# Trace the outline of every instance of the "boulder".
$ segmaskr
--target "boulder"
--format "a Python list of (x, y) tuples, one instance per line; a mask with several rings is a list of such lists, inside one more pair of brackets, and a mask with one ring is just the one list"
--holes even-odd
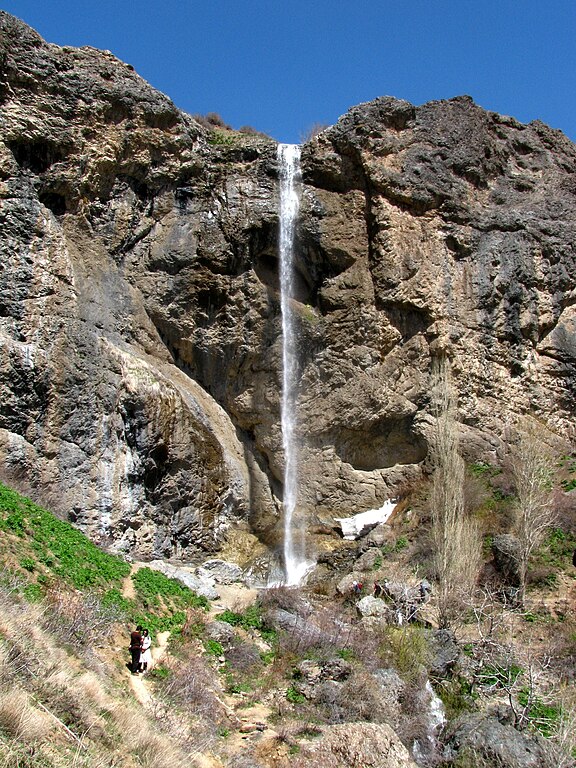
[(169, 577), (179, 581), (197, 594), (211, 600), (218, 600), (219, 594), (215, 587), (214, 579), (208, 576), (204, 577), (200, 577), (183, 567), (179, 567), (163, 561), (158, 560), (147, 563), (147, 567), (160, 572)]
[(492, 543), (492, 551), (495, 567), (509, 586), (517, 587), (521, 584), (520, 570), (521, 548), (519, 540), (514, 536), (510, 534), (501, 534), (494, 537)]
[(385, 617), (389, 611), (389, 607), (387, 605), (382, 599), (371, 596), (366, 596), (357, 601), (356, 608), (362, 617)]
[(388, 523), (381, 523), (369, 532), (364, 539), (363, 542), (366, 546), (379, 548), (388, 545), (394, 544), (396, 537), (391, 527)]
[(337, 518), (336, 521), (340, 526), (344, 538), (348, 540), (358, 539), (367, 534), (377, 526), (387, 521), (391, 515), (396, 505), (396, 501), (390, 500), (385, 502), (380, 508), (375, 509), (371, 509), (348, 518)]
[(233, 642), (236, 636), (235, 630), (229, 623), (217, 620), (208, 623), (206, 626), (206, 633), (208, 637), (223, 644), (229, 644)]
[(370, 547), (358, 558), (354, 565), (354, 571), (368, 571), (375, 570), (382, 563), (382, 553), (380, 549), (376, 547)]
[(548, 742), (536, 733), (518, 730), (511, 725), (501, 723), (496, 718), (478, 714), (467, 714), (460, 717), (450, 728), (445, 740), (447, 757), (461, 756), (460, 760), (477, 758), (482, 768), (558, 768), (558, 757)]
[(317, 765), (324, 765), (330, 768), (417, 768), (407, 750), (390, 726), (383, 724), (356, 722), (347, 724), (326, 726), (322, 727), (320, 736), (311, 743), (300, 743), (300, 751), (291, 764), (296, 768), (308, 768), (310, 764)]
[(230, 584), (243, 581), (243, 571), (241, 567), (236, 564), (217, 559), (212, 559), (204, 562), (201, 566), (196, 569), (197, 576), (202, 579), (213, 579), (216, 583), (223, 584)]
[(426, 632), (426, 636), (430, 655), (428, 665), (430, 673), (434, 676), (441, 677), (447, 677), (458, 660), (460, 656), (460, 649), (452, 632), (446, 629), (439, 629)]

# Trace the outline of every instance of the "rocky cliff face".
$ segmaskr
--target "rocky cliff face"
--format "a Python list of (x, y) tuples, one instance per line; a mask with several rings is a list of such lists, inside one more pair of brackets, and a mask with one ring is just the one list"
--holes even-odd
[[(108, 52), (51, 46), (17, 19), (0, 13), (0, 215), (2, 230), (0, 261), (0, 475), (90, 530), (141, 556), (188, 558), (230, 546), (239, 560), (255, 553), (258, 542), (274, 547), (279, 525), (283, 461), (279, 420), (281, 340), (277, 253), (278, 189), (275, 142), (264, 137), (208, 128), (183, 113)], [(388, 97), (356, 107), (302, 148), (303, 192), (298, 238), (299, 293), (295, 301), (301, 354), (299, 429), (302, 446), (300, 506), (314, 522), (379, 506), (402, 482), (419, 476), (426, 458), (432, 418), (429, 399), (431, 359), (440, 354), (450, 355), (458, 392), (463, 444), (469, 456), (492, 458), (509, 415), (530, 411), (559, 431), (570, 429), (576, 385), (576, 149), (562, 134), (536, 122), (527, 126), (478, 108), (467, 96), (417, 107)]]

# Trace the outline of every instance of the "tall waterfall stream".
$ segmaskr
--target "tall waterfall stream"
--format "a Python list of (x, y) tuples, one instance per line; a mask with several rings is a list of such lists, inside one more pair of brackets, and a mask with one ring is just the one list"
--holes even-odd
[(298, 473), (298, 458), (299, 448), (297, 431), (298, 353), (294, 312), (295, 261), (295, 233), (299, 210), (301, 177), (300, 170), (300, 149), (299, 145), (279, 144), (278, 149), (278, 160), (280, 179), (280, 193), (279, 216), (280, 225), (279, 238), (280, 282), (282, 329), (282, 380), (281, 421), (284, 458), (283, 535), (283, 585), (294, 586), (300, 583), (312, 564), (306, 560), (304, 527), (296, 521), (299, 482)]

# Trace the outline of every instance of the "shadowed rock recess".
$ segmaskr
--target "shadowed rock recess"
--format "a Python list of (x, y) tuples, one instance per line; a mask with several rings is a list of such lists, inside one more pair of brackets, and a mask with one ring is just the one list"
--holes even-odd
[[(79, 524), (85, 530), (141, 557), (190, 558), (234, 546), (238, 558), (277, 544), (283, 468), (279, 414), (281, 339), (277, 244), (278, 184), (275, 142), (263, 136), (210, 128), (185, 114), (109, 52), (49, 45), (21, 21), (1, 12), (0, 273), (0, 476)], [(466, 96), (416, 107), (388, 96), (356, 107), (302, 148), (303, 190), (297, 239), (299, 288), (294, 303), (298, 317), (301, 378), (298, 411), (301, 446), (301, 504), (314, 525), (379, 506), (403, 484), (419, 479), (425, 465), (432, 422), (429, 396), (431, 362), (435, 355), (449, 354), (459, 395), (459, 415), (466, 458), (494, 459), (509, 415), (530, 412), (560, 432), (568, 430), (574, 414), (576, 341), (576, 148), (564, 135), (538, 122), (526, 125), (479, 108)]]

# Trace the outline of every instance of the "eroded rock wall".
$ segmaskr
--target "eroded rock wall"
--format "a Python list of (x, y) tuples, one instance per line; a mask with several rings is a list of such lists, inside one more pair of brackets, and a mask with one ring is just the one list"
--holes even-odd
[[(188, 558), (216, 550), (240, 530), (274, 547), (278, 538), (283, 463), (279, 417), (281, 338), (277, 248), (278, 192), (275, 142), (264, 137), (208, 128), (183, 113), (108, 52), (52, 46), (15, 18), (0, 13), (0, 226), (0, 474), (93, 532), (141, 556)], [(507, 418), (529, 410), (556, 429), (569, 430), (574, 413), (575, 321), (576, 148), (561, 134), (537, 122), (528, 126), (483, 110), (463, 97), (417, 107), (387, 97), (355, 108), (302, 148), (303, 190), (298, 236), (297, 297), (301, 382), (298, 409), (302, 449), (300, 506), (311, 521), (324, 521), (378, 506), (403, 483), (419, 476), (427, 457), (430, 431), (430, 365), (434, 355), (449, 354), (458, 388), (463, 445), (469, 456), (494, 457)]]

